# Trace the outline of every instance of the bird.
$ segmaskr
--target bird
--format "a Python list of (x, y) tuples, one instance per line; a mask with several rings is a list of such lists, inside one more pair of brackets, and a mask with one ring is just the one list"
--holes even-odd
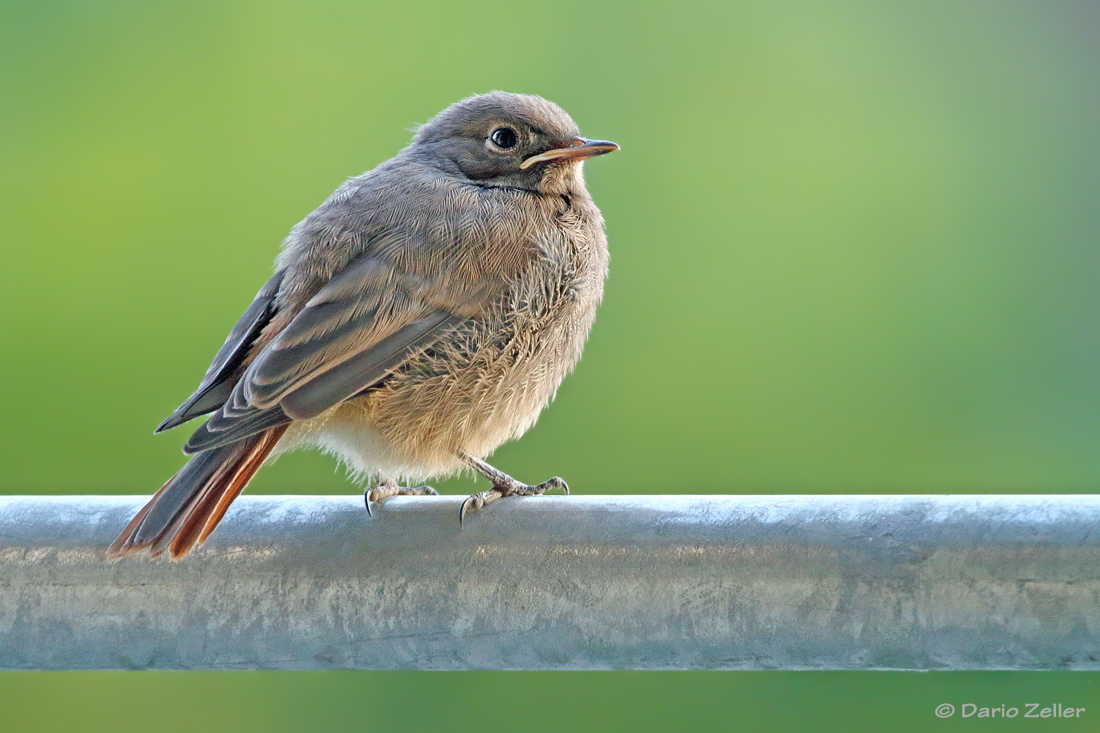
[(183, 449), (191, 458), (137, 513), (106, 552), (110, 560), (141, 552), (179, 559), (208, 538), (261, 465), (288, 450), (309, 446), (334, 455), (356, 476), (367, 480), (366, 507), (391, 495), (436, 495), (431, 485), (410, 485), (472, 469), (488, 478), (493, 488), (469, 496), (461, 505), (458, 520), (500, 498), (569, 489), (559, 476), (533, 486), (522, 483), (484, 461), (498, 446), (527, 432), (577, 363), (603, 296), (609, 257), (603, 217), (586, 189), (582, 168), (584, 160), (620, 149), (614, 142), (586, 138), (563, 108), (539, 96), (496, 91), (459, 100), (416, 129), (411, 143), (392, 158), (340, 185), (329, 198), (290, 230), (275, 261), (274, 275), (262, 286), (213, 359), (196, 391), (155, 430), (159, 433), (209, 413)]

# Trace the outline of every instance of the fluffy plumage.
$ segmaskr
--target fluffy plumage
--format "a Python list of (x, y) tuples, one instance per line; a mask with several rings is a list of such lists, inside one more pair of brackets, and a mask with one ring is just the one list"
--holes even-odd
[[(527, 431), (577, 361), (601, 299), (608, 258), (602, 218), (588, 194), (581, 173), (581, 160), (616, 148), (615, 144), (584, 140), (568, 114), (539, 97), (496, 92), (456, 102), (419, 129), (412, 143), (395, 157), (345, 184), (293, 229), (284, 242), (275, 273), (233, 329), (196, 392), (159, 428), (168, 429), (207, 411), (214, 413), (191, 437), (184, 451), (196, 454), (131, 523), (109, 551), (114, 558), (145, 548), (179, 557), (209, 534), (236, 495), (266, 458), (299, 446), (318, 446), (387, 487), (402, 479), (423, 480), (477, 465), (500, 444)], [(507, 495), (522, 485), (505, 476), (494, 488)]]

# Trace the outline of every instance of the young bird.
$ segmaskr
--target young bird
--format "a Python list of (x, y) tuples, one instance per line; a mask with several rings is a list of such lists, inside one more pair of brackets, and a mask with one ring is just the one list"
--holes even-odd
[(230, 333), (195, 393), (158, 427), (160, 432), (212, 411), (183, 449), (194, 456), (139, 512), (110, 547), (108, 557), (117, 558), (146, 549), (178, 558), (206, 539), (264, 461), (296, 446), (314, 446), (336, 455), (354, 471), (375, 479), (366, 502), (397, 494), (435, 494), (431, 486), (402, 487), (399, 480), (416, 482), (471, 467), (488, 477), (494, 488), (467, 498), (459, 515), (504, 496), (540, 494), (551, 488), (569, 489), (557, 476), (533, 487), (519, 482), (481, 460), (501, 444), (528, 430), (579, 358), (602, 295), (608, 257), (602, 217), (586, 190), (581, 169), (584, 159), (619, 149), (615, 143), (584, 139), (572, 119), (555, 104), (535, 96), (495, 92), (465, 99), (445, 109), (417, 131), (412, 143), (393, 158), (339, 187), (324, 203), (290, 231), (271, 277)]

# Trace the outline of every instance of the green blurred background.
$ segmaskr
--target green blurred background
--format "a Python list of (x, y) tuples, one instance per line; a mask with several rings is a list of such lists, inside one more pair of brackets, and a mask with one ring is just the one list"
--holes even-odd
[[(0, 493), (151, 493), (181, 465), (186, 430), (153, 438), (152, 428), (190, 393), (227, 331), (267, 277), (282, 236), (342, 181), (393, 155), (411, 137), (408, 128), (461, 97), (495, 88), (541, 94), (566, 107), (589, 136), (616, 140), (624, 150), (586, 164), (589, 186), (607, 219), (613, 262), (604, 305), (581, 365), (532, 432), (497, 452), (495, 464), (526, 481), (562, 474), (578, 493), (693, 493), (1090, 492), (1100, 485), (1100, 135), (1100, 4), (1083, 2), (882, 2), (463, 3), (29, 2), (0, 3), (0, 219), (2, 223)], [(165, 731), (445, 728), (452, 730), (725, 729), (916, 730), (974, 724), (932, 715), (936, 704), (1054, 702), (1089, 707), (1092, 719), (1060, 720), (1059, 730), (1093, 730), (1100, 715), (1096, 673), (183, 673), (0, 674), (0, 730), (154, 728)], [(261, 471), (250, 492), (357, 493), (327, 456), (296, 453)], [(444, 492), (469, 493), (469, 479), (440, 483)], [(998, 730), (1027, 727), (1019, 720), (997, 722)]]

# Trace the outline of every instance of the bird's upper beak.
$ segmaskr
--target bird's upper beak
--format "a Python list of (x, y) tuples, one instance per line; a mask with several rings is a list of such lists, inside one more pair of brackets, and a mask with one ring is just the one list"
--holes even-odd
[(572, 143), (565, 147), (552, 149), (525, 159), (520, 165), (520, 169), (525, 169), (537, 163), (553, 160), (562, 160), (571, 161), (580, 160), (618, 150), (619, 146), (615, 142), (576, 138)]

